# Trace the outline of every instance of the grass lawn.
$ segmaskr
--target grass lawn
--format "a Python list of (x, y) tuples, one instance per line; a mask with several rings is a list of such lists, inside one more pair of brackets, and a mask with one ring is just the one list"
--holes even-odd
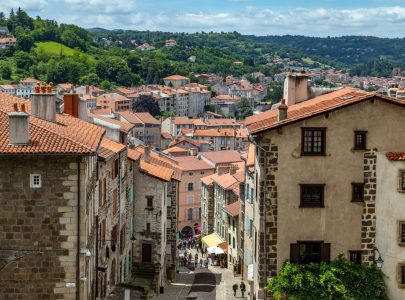
[(62, 44), (55, 42), (50, 41), (48, 42), (39, 42), (35, 43), (35, 47), (36, 51), (43, 51), (48, 54), (52, 56), (58, 56), (62, 54), (66, 56), (71, 56), (78, 55), (85, 56), (90, 62), (95, 63), (95, 61), (94, 57), (79, 50), (75, 49), (73, 49)]
[(306, 58), (302, 58), (302, 61), (307, 64), (311, 65), (315, 63), (314, 62), (311, 58), (307, 57)]

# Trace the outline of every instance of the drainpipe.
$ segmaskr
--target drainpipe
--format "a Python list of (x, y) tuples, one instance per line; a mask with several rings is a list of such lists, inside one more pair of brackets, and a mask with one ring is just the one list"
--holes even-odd
[(78, 189), (77, 206), (77, 243), (76, 264), (76, 299), (79, 300), (80, 298), (80, 197), (81, 193), (80, 184), (81, 184), (80, 179), (80, 164), (81, 160), (78, 156), (77, 163), (77, 169), (78, 173), (77, 182)]

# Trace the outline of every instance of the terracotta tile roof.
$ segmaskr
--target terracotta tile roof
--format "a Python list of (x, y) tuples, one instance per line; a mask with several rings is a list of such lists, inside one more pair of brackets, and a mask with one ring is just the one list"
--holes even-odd
[(236, 201), (232, 203), (223, 207), (223, 210), (231, 216), (234, 217), (238, 216), (240, 213), (240, 205), (239, 201)]
[(142, 160), (140, 162), (140, 170), (141, 172), (156, 178), (166, 181), (170, 181), (172, 178), (174, 171), (171, 169), (162, 166), (149, 163), (145, 162), (146, 161)]
[(0, 85), (0, 89), (1, 88), (5, 90), (12, 90), (16, 89), (16, 87), (12, 85)]
[(20, 82), (25, 83), (39, 83), (40, 81), (36, 79), (32, 78), (27, 78), (25, 79), (20, 81)]
[(181, 170), (186, 171), (201, 170), (205, 170), (214, 169), (214, 167), (206, 162), (197, 158), (198, 157), (192, 156), (184, 156), (180, 157), (174, 157), (174, 158), (178, 163)]
[(128, 111), (122, 111), (124, 112), (119, 112), (119, 113), (124, 119), (133, 124), (146, 124), (159, 125), (160, 127), (160, 121), (154, 118), (150, 113), (146, 112), (139, 113), (135, 113)]
[(211, 101), (216, 102), (236, 102), (240, 100), (240, 97), (232, 95), (219, 95), (217, 96), (212, 98)]
[(288, 111), (288, 118), (280, 122), (277, 122), (278, 110), (270, 110), (258, 115), (252, 116), (246, 119), (246, 124), (250, 133), (254, 133), (282, 126), (308, 118), (313, 117), (326, 112), (347, 106), (377, 97), (384, 101), (400, 105), (405, 106), (405, 102), (401, 102), (400, 100), (373, 93), (369, 93), (353, 88), (345, 88), (293, 105), (289, 106)]
[(98, 106), (101, 102), (101, 101), (105, 100), (114, 102), (121, 101), (129, 102), (130, 100), (126, 97), (116, 93), (105, 93), (107, 94), (103, 94), (97, 97), (97, 102)]
[[(172, 175), (173, 179), (179, 181), (181, 180), (181, 175), (182, 171), (179, 166), (177, 161), (173, 158), (166, 156), (168, 155), (151, 150), (151, 155), (150, 164), (151, 164), (168, 168), (174, 171)], [(140, 158), (143, 157), (144, 153), (144, 147), (142, 146), (138, 146), (127, 155), (131, 155), (130, 159), (137, 157), (139, 158), (134, 159), (132, 160), (136, 160)], [(134, 154), (132, 151), (134, 151), (140, 154), (139, 156)], [(140, 160), (142, 161), (144, 159), (143, 158)]]
[(106, 108), (104, 109), (97, 109), (92, 111), (92, 114), (97, 115), (109, 115), (113, 114), (113, 110), (110, 108)]
[(31, 109), (29, 100), (24, 99), (2, 93), (0, 93), (0, 154), (73, 154), (86, 155), (96, 153), (105, 131), (104, 129), (66, 114), (57, 114), (55, 123), (40, 119), (32, 115), (29, 118), (29, 133), (30, 141), (29, 145), (14, 146), (9, 144), (9, 122), (7, 113), (13, 111), (12, 107), (14, 103), (25, 104), (28, 112), (30, 113)]
[(163, 153), (169, 154), (174, 153), (186, 153), (187, 156), (188, 150), (183, 148), (182, 148), (174, 146), (175, 147), (171, 147), (163, 151)]
[(245, 182), (245, 170), (243, 167), (241, 168), (234, 174), (233, 175), (238, 182)]
[[(88, 116), (93, 119), (97, 119), (103, 121), (101, 122), (105, 122), (118, 126), (120, 131), (124, 132), (125, 133), (129, 133), (130, 130), (135, 127), (135, 125), (130, 123), (122, 122), (118, 120), (106, 117), (99, 115), (89, 114)], [(98, 124), (100, 122), (94, 122), (96, 123), (101, 126), (103, 124)]]
[(162, 79), (164, 80), (174, 81), (177, 80), (188, 80), (189, 78), (179, 75), (173, 75), (169, 76), (165, 78)]
[(167, 132), (162, 132), (161, 135), (162, 138), (165, 139), (171, 140), (173, 138), (171, 134)]
[(205, 124), (209, 127), (224, 126), (240, 126), (240, 124), (233, 119), (219, 118), (215, 119), (206, 119), (204, 120)]
[(189, 119), (188, 117), (174, 117), (173, 119), (172, 117), (172, 122), (177, 125), (192, 125), (193, 123), (193, 119)]
[(188, 131), (189, 130), (182, 130), (183, 135), (184, 134), (192, 134), (193, 136), (200, 137), (227, 137), (234, 136), (238, 138), (247, 138), (247, 132), (245, 128), (243, 128), (235, 130), (232, 128), (222, 128), (220, 129), (200, 129)]
[(396, 161), (405, 161), (405, 152), (390, 152), (386, 154), (386, 155), (389, 160)]
[(202, 158), (203, 157), (214, 164), (229, 163), (239, 162), (242, 161), (240, 153), (236, 151), (232, 150), (224, 150), (222, 151), (216, 151), (204, 152), (200, 154)]
[(231, 190), (232, 189), (234, 184), (239, 183), (236, 178), (229, 173), (228, 173), (221, 175), (215, 174), (211, 177), (214, 182), (219, 185), (223, 188), (227, 190)]
[(64, 90), (69, 90), (74, 89), (74, 85), (69, 83), (61, 83), (57, 85), (59, 87)]
[(101, 142), (100, 147), (99, 156), (105, 159), (107, 159), (112, 156), (126, 149), (126, 146), (122, 144), (116, 142), (107, 138), (103, 138)]
[(130, 149), (128, 149), (128, 153), (127, 155), (130, 160), (137, 161), (142, 155), (143, 154), (133, 149), (128, 148)]
[(213, 184), (214, 182), (215, 181), (211, 178), (212, 176), (213, 175), (209, 175), (207, 176), (206, 176), (200, 179), (202, 183), (206, 185), (207, 186), (209, 186)]
[(169, 144), (169, 147), (172, 147), (179, 144), (184, 142), (189, 143), (197, 147), (201, 146), (199, 145), (201, 144), (197, 141), (186, 137), (181, 137), (173, 141)]

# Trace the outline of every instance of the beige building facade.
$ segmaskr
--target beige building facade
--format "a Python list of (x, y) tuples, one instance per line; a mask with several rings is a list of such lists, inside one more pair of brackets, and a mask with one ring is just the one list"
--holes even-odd
[(375, 168), (376, 151), (383, 152), (404, 147), (405, 132), (397, 129), (403, 127), (405, 116), (403, 112), (404, 104), (391, 98), (349, 89), (344, 89), (290, 106), (284, 115), (283, 109), (267, 112), (247, 120), (247, 124), (252, 138), (258, 149), (255, 164), (258, 185), (257, 198), (254, 203), (255, 217), (254, 294), (258, 300), (264, 298), (263, 288), (269, 278), (276, 275), (286, 259), (300, 263), (312, 261), (328, 261), (342, 254), (350, 260), (357, 261), (360, 255), (362, 264), (369, 265), (374, 263), (375, 230), (375, 216), (374, 209), (376, 200), (375, 177), (369, 170)]

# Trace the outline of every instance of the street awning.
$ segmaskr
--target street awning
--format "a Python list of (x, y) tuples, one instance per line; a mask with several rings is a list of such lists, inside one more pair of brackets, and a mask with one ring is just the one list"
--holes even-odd
[(223, 242), (219, 244), (218, 243), (218, 247), (219, 247), (226, 253), (228, 253), (228, 246), (227, 242)]
[(224, 241), (215, 233), (213, 233), (211, 234), (206, 236), (202, 238), (202, 240), (203, 244), (207, 247), (211, 247), (216, 246)]

